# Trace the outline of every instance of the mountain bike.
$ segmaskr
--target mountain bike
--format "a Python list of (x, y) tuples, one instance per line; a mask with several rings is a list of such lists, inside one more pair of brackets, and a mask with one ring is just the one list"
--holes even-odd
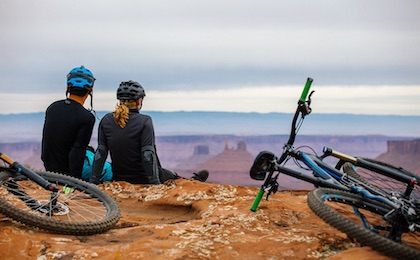
[[(377, 250), (393, 257), (409, 259), (414, 258), (420, 259), (420, 205), (419, 200), (411, 196), (413, 191), (418, 185), (418, 177), (408, 171), (373, 160), (350, 156), (327, 147), (323, 148), (321, 155), (317, 155), (312, 148), (309, 153), (300, 147), (296, 148), (293, 145), (304, 118), (312, 112), (311, 106), (311, 97), (314, 91), (308, 95), (313, 79), (308, 78), (299, 100), (297, 108), (293, 118), (289, 139), (285, 144), (280, 158), (276, 157), (274, 153), (267, 151), (260, 152), (256, 157), (250, 171), (251, 178), (264, 181), (251, 207), (251, 211), (256, 211), (266, 191), (267, 193), (266, 200), (272, 194), (277, 193), (279, 185), (277, 180), (280, 173), (314, 184), (316, 188), (308, 194), (308, 204), (313, 211), (328, 223), (347, 234), (352, 238), (364, 245), (368, 245)], [(365, 176), (358, 169), (366, 170), (376, 173), (376, 176), (385, 176), (405, 185), (403, 190), (386, 189)], [(299, 169), (284, 166), (291, 158)], [(334, 165), (325, 159), (339, 161)], [(349, 206), (352, 212), (346, 211)]]
[(43, 230), (54, 233), (74, 235), (90, 235), (104, 232), (114, 227), (120, 218), (120, 211), (116, 202), (106, 193), (94, 185), (73, 177), (57, 173), (44, 171), (34, 171), (26, 167), (2, 153), (0, 153), (0, 159), (4, 162), (4, 166), (0, 166), (0, 213), (20, 223)]

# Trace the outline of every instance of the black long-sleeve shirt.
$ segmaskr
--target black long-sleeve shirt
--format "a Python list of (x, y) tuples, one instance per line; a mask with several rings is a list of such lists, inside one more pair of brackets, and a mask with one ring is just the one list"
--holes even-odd
[[(147, 179), (143, 162), (141, 148), (147, 146), (155, 147), (155, 137), (153, 125), (151, 117), (140, 113), (136, 110), (130, 110), (129, 119), (125, 127), (123, 129), (116, 123), (112, 113), (108, 113), (102, 118), (98, 128), (98, 149), (107, 149), (101, 153), (106, 156), (109, 150), (112, 162), (113, 174), (113, 179), (117, 181), (121, 180), (130, 182), (131, 183), (141, 183), (146, 184), (149, 180)], [(96, 166), (96, 161), (95, 160), (93, 169), (98, 171), (102, 169), (102, 165)]]
[(41, 158), (47, 171), (61, 172), (75, 177), (80, 178), (84, 160), (86, 149), (90, 141), (95, 121), (94, 115), (77, 102), (69, 99), (54, 102), (46, 109), (45, 120), (43, 129), (42, 144), (42, 151)]

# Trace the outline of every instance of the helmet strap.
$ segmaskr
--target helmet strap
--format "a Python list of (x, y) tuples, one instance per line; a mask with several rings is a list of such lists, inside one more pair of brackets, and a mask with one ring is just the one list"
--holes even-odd
[(92, 92), (89, 92), (90, 100), (90, 110), (93, 111), (94, 111), (93, 108), (93, 97)]
[(136, 104), (137, 102), (137, 107), (138, 109), (136, 110), (140, 111), (142, 107), (142, 98), (138, 98), (140, 99), (137, 99)]
[(97, 116), (96, 112), (93, 108), (93, 96), (92, 91), (89, 92), (90, 100), (90, 107), (89, 111), (93, 113), (96, 118), (97, 119), (99, 120), (98, 116)]

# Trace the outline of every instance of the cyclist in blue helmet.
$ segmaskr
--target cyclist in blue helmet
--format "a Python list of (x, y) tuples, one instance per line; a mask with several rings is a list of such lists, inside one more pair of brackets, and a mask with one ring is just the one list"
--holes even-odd
[(95, 79), (91, 71), (83, 66), (72, 68), (67, 77), (66, 99), (55, 101), (46, 110), (42, 136), (42, 145), (41, 158), (47, 171), (59, 172), (79, 178), (81, 177), (85, 153), (90, 141), (95, 121), (95, 116), (88, 110), (84, 108), (84, 104), (88, 96), (91, 96), (91, 108), (92, 106), (92, 93)]
[[(67, 76), (67, 86), (66, 97), (69, 93), (71, 94), (77, 93), (79, 92), (82, 96), (87, 91), (89, 95), (91, 98), (91, 110), (93, 110), (93, 102), (92, 91), (95, 80), (95, 79), (91, 71), (83, 66), (77, 67), (75, 68), (70, 71)], [(72, 93), (70, 91), (71, 89)]]

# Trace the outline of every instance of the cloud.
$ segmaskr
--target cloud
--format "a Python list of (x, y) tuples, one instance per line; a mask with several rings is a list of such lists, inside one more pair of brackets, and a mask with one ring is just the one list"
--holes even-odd
[(97, 80), (97, 90), (112, 91), (121, 80), (135, 79), (151, 89), (162, 91), (189, 90), (198, 88), (205, 90), (271, 85), (294, 85), (311, 76), (323, 85), (389, 85), (418, 84), (420, 80), (420, 24), (417, 12), (420, 8), (419, 1), (408, 1), (400, 2), (384, 0), (368, 1), (246, 1), (194, 1), (190, 0), (170, 1), (105, 1), (93, 0), (77, 3), (66, 1), (42, 0), (37, 1), (5, 0), (0, 2), (0, 31), (2, 38), (0, 45), (0, 92), (7, 92), (10, 88), (20, 93), (48, 93), (64, 88), (65, 76), (70, 69), (82, 64), (92, 70)]

